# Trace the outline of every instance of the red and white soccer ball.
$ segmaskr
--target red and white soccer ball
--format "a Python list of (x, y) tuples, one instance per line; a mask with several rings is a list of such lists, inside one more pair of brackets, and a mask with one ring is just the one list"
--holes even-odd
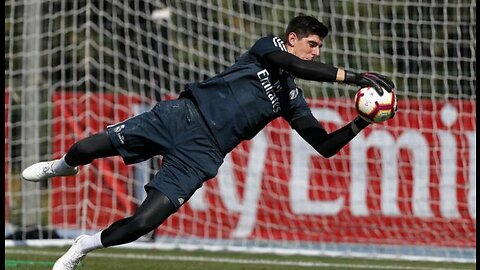
[(373, 123), (377, 123), (385, 121), (393, 117), (394, 114), (397, 109), (397, 99), (394, 91), (390, 92), (390, 93), (384, 90), (382, 97), (377, 93), (373, 87), (363, 87), (358, 90), (355, 97), (355, 107), (359, 115), (364, 119), (369, 122)]

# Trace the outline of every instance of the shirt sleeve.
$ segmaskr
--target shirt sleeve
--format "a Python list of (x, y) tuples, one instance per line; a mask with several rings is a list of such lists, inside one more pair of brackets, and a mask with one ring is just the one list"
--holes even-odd
[(339, 151), (355, 137), (357, 133), (353, 131), (351, 122), (341, 128), (334, 131), (335, 132), (328, 133), (316, 119), (312, 116), (306, 116), (292, 121), (291, 125), (305, 141), (307, 141), (318, 153), (327, 158), (331, 157)]
[(283, 69), (295, 76), (302, 79), (311, 80), (322, 82), (335, 82), (338, 70), (338, 68), (331, 65), (316, 61), (303, 60), (288, 52), (288, 51), (284, 43), (280, 38), (270, 36), (261, 38), (250, 48), (250, 53), (256, 56), (264, 59), (272, 65)]
[(276, 66), (281, 68), (287, 71), (296, 77), (308, 80), (312, 80), (322, 82), (335, 82), (338, 70), (338, 68), (331, 65), (316, 61), (307, 60), (303, 60), (290, 53), (282, 51), (274, 51), (265, 55), (265, 59)]
[(263, 57), (268, 54), (272, 52), (279, 51), (283, 51), (287, 52), (287, 50), (283, 42), (279, 37), (269, 36), (268, 37), (264, 37), (260, 38), (251, 48), (249, 52), (259, 57)]

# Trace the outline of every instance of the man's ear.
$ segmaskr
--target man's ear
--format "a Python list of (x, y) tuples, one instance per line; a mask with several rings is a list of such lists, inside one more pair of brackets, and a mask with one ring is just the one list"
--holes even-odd
[(289, 46), (293, 47), (296, 42), (298, 39), (298, 37), (295, 32), (290, 32), (288, 36), (288, 40), (287, 41)]

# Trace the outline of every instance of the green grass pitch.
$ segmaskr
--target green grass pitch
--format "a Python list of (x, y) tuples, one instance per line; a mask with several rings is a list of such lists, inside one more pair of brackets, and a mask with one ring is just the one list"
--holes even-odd
[[(298, 269), (333, 270), (359, 269), (366, 270), (370, 269), (399, 270), (437, 270), (476, 269), (476, 263), (457, 263), (435, 262), (403, 261), (368, 259), (308, 256), (260, 254), (223, 252), (195, 251), (144, 249), (109, 248), (91, 252), (82, 262), (78, 269), (83, 270), (101, 269), (106, 270), (133, 270), (137, 269), (174, 270), (257, 270), (294, 270)], [(5, 251), (5, 269), (32, 270), (51, 269), (55, 260), (66, 251), (69, 247), (44, 247), (40, 248), (30, 247), (8, 247)]]

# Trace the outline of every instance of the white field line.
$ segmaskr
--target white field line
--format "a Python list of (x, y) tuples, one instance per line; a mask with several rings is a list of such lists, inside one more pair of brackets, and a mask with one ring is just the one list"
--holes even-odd
[[(147, 255), (127, 253), (126, 254), (110, 253), (90, 253), (88, 257), (104, 258), (125, 259), (150, 260), (169, 261), (181, 261), (200, 262), (223, 263), (235, 264), (254, 265), (292, 266), (301, 267), (340, 267), (352, 269), (381, 269), (416, 270), (457, 270), (459, 269), (445, 268), (414, 267), (406, 266), (370, 265), (330, 263), (299, 261), (275, 260), (240, 259), (215, 257), (193, 256), (181, 256), (159, 255)], [(61, 256), (63, 253), (32, 250), (17, 250), (5, 249), (5, 254), (43, 255), (48, 256)]]

